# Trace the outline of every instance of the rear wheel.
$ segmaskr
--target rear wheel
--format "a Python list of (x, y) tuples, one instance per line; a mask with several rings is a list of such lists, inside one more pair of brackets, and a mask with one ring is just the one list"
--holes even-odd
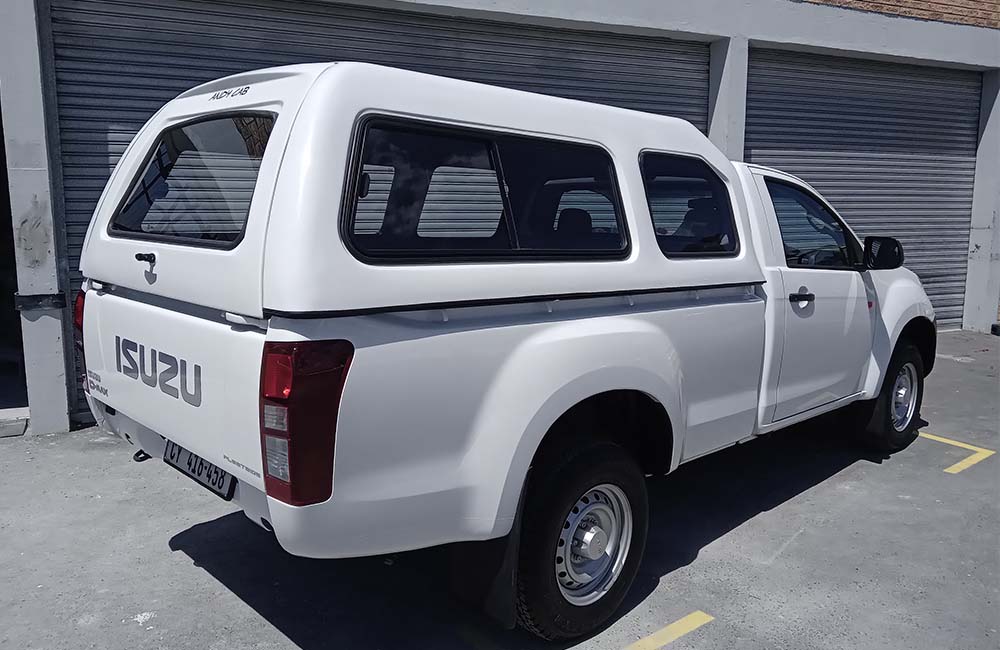
[(519, 556), (517, 608), (519, 625), (544, 639), (567, 639), (591, 633), (607, 622), (621, 603), (634, 580), (644, 549), (648, 524), (647, 494), (644, 477), (635, 459), (621, 447), (609, 442), (595, 442), (576, 450), (567, 450), (546, 466), (533, 467), (526, 500)]
[(916, 347), (903, 341), (897, 348), (891, 360), (878, 398), (858, 405), (858, 424), (863, 427), (858, 433), (861, 440), (866, 444), (884, 452), (896, 452), (906, 447), (917, 437), (924, 384), (924, 369), (921, 355)]

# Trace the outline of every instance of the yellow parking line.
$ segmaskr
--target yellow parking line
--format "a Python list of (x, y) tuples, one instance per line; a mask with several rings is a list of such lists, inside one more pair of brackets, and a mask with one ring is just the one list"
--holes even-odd
[(629, 645), (625, 650), (656, 650), (676, 640), (713, 620), (715, 618), (699, 610), (691, 613), (658, 631)]
[(975, 446), (970, 444), (936, 435), (927, 433), (920, 433), (919, 436), (929, 439), (975, 452), (975, 453), (943, 470), (947, 473), (956, 474), (995, 454), (995, 451)]

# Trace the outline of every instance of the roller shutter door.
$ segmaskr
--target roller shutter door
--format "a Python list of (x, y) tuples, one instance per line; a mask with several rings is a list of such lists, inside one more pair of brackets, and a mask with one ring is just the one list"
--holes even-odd
[(707, 126), (709, 46), (654, 38), (547, 28), (336, 5), (331, 3), (281, 0), (51, 0), (51, 12), (65, 205), (66, 236), (71, 286), (76, 290), (82, 278), (77, 271), (82, 244), (91, 215), (111, 169), (136, 131), (166, 101), (196, 84), (237, 72), (271, 66), (314, 61), (351, 60), (365, 61), (686, 118), (704, 131)]
[(830, 57), (784, 51), (752, 50), (750, 58), (747, 105), (746, 160), (782, 169), (803, 178), (823, 193), (861, 236), (880, 234), (896, 236), (904, 245), (907, 266), (920, 275), (942, 325), (960, 327), (964, 299), (978, 130), (981, 77), (980, 73)]

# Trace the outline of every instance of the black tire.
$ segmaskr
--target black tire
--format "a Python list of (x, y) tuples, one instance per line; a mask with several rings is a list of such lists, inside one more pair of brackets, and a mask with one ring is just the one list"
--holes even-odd
[[(634, 581), (644, 550), (648, 526), (648, 499), (644, 476), (634, 458), (620, 446), (609, 442), (590, 442), (578, 449), (568, 448), (561, 454), (549, 456), (550, 463), (532, 468), (524, 506), (517, 575), (517, 612), (519, 626), (546, 640), (569, 639), (589, 634), (606, 624), (618, 608)], [(603, 484), (612, 484), (626, 495), (632, 514), (632, 532), (628, 553), (617, 577), (603, 596), (593, 603), (581, 606), (570, 603), (560, 590), (554, 565), (560, 534), (578, 500), (589, 490)]]
[[(865, 445), (882, 452), (892, 453), (904, 449), (916, 439), (921, 421), (920, 414), (924, 388), (924, 367), (921, 355), (915, 346), (903, 341), (897, 347), (891, 359), (885, 375), (879, 396), (874, 400), (857, 404), (855, 410), (856, 434), (859, 440)], [(916, 402), (913, 414), (904, 428), (898, 430), (893, 423), (892, 404), (895, 379), (906, 364), (911, 364), (915, 371)]]

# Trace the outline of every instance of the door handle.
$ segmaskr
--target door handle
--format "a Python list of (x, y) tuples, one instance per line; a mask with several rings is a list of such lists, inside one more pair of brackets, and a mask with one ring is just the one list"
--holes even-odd
[(792, 293), (788, 295), (789, 302), (813, 302), (815, 299), (815, 295), (812, 293)]

